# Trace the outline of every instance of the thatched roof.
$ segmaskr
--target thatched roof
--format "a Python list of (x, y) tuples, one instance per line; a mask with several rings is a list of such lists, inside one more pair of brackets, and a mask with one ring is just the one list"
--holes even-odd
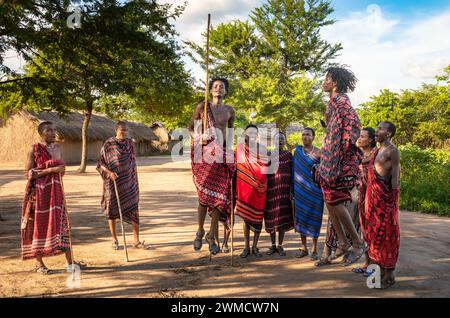
[[(84, 118), (83, 114), (78, 112), (73, 112), (63, 117), (59, 116), (56, 112), (45, 112), (37, 113), (30, 111), (21, 111), (21, 114), (29, 119), (38, 123), (45, 121), (52, 121), (56, 126), (58, 139), (63, 140), (71, 140), (78, 141), (82, 139), (82, 125)], [(88, 137), (89, 141), (105, 140), (115, 135), (115, 126), (116, 122), (103, 115), (96, 114), (92, 114), (88, 130)], [(127, 121), (129, 132), (129, 137), (135, 139), (136, 142), (159, 140), (151, 128), (141, 123), (131, 122)]]

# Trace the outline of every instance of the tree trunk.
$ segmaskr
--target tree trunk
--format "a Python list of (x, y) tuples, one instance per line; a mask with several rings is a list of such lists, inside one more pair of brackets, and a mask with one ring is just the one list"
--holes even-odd
[(78, 170), (79, 173), (85, 173), (87, 165), (87, 159), (88, 137), (88, 128), (90, 121), (92, 113), (93, 107), (93, 102), (91, 101), (87, 101), (86, 104), (87, 107), (85, 112), (84, 113), (84, 117), (82, 129), (82, 153), (81, 162), (80, 166)]

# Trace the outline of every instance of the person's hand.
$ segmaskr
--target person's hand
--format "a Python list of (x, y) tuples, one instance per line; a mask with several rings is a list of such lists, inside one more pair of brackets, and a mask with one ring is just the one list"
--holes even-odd
[(315, 171), (315, 180), (317, 184), (320, 184), (320, 174), (317, 168)]
[(112, 181), (116, 181), (118, 178), (118, 177), (117, 173), (115, 173), (111, 171), (110, 171), (108, 175), (108, 176)]
[(65, 173), (65, 166), (56, 166), (58, 167), (54, 167), (53, 170), (54, 173), (63, 173), (61, 174)]
[(39, 174), (42, 171), (40, 170), (36, 170), (34, 169), (30, 171), (31, 175), (31, 180), (34, 180), (38, 178)]
[(318, 184), (320, 184), (320, 175), (318, 170), (318, 166), (314, 165), (312, 169), (312, 173), (314, 181), (315, 182)]

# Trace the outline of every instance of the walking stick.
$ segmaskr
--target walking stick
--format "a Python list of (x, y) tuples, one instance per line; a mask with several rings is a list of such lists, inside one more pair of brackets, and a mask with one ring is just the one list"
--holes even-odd
[(294, 234), (296, 231), (296, 226), (295, 228), (296, 223), (295, 214), (295, 199), (293, 195), (293, 198), (291, 200), (291, 207), (293, 218), (294, 230)]
[(211, 14), (208, 14), (207, 31), (207, 36), (205, 60), (206, 71), (205, 90), (205, 96), (203, 120), (203, 133), (205, 133), (207, 128), (207, 106), (209, 94), (209, 46), (210, 26)]
[[(207, 125), (207, 106), (209, 94), (209, 42), (210, 28), (211, 14), (208, 14), (207, 26), (206, 43), (206, 50), (205, 59), (206, 73), (205, 88), (204, 105), (203, 122), (203, 126), (202, 145), (206, 142), (204, 139), (204, 134), (206, 133)], [(210, 263), (212, 260), (212, 256), (211, 249), (209, 249), (209, 255)], [(217, 233), (213, 233), (214, 237)]]
[(115, 193), (116, 195), (119, 212), (119, 214), (121, 225), (122, 233), (124, 244), (124, 248), (126, 256), (126, 261), (129, 262), (128, 254), (127, 249), (126, 239), (123, 221), (123, 219), (121, 207), (118, 190), (116, 181), (114, 179), (113, 184), (114, 182)]
[(231, 226), (231, 267), (235, 266), (234, 265), (234, 213), (233, 202), (234, 198), (233, 194), (233, 176), (232, 174), (231, 183)]
[(75, 281), (75, 274), (74, 261), (74, 257), (72, 245), (71, 234), (71, 226), (69, 216), (67, 209), (66, 199), (64, 187), (62, 179), (61, 173), (59, 173), (59, 178), (62, 190), (63, 196), (63, 204), (64, 210), (66, 213), (68, 227), (69, 237), (69, 246), (71, 255), (72, 265), (71, 263), (72, 269), (72, 281)]

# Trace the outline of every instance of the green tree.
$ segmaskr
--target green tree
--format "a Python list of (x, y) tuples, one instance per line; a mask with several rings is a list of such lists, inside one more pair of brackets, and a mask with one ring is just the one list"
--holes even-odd
[[(162, 5), (153, 0), (147, 1), (130, 1), (124, 2), (103, 0), (105, 1), (73, 1), (80, 6), (82, 18), (81, 28), (69, 29), (66, 22), (68, 14), (66, 11), (69, 1), (55, 2), (55, 7), (49, 5), (43, 9), (46, 13), (44, 44), (34, 40), (30, 45), (36, 44), (36, 48), (30, 56), (30, 60), (24, 77), (11, 77), (9, 82), (1, 87), (13, 94), (20, 92), (21, 98), (16, 101), (16, 107), (21, 107), (25, 104), (38, 110), (54, 110), (63, 113), (73, 110), (83, 110), (84, 118), (82, 131), (83, 145), (80, 172), (85, 172), (87, 161), (87, 130), (92, 112), (97, 107), (108, 108), (108, 112), (117, 116), (128, 115), (133, 107), (154, 114), (159, 112), (166, 116), (177, 112), (191, 93), (189, 75), (184, 71), (183, 64), (180, 59), (179, 48), (174, 38), (175, 32), (170, 21), (180, 15), (183, 8), (166, 4)], [(10, 37), (20, 41), (20, 36), (12, 31)]]
[[(317, 75), (321, 74), (342, 48), (340, 44), (331, 44), (320, 38), (320, 29), (335, 22), (327, 17), (334, 11), (329, 1), (315, 0), (270, 0), (260, 7), (252, 10), (249, 21), (234, 21), (212, 28), (210, 38), (210, 62), (212, 74), (226, 76), (232, 79), (232, 92), (229, 99), (239, 110), (247, 114), (256, 112), (255, 121), (274, 121), (283, 131), (289, 122), (296, 122), (310, 118), (313, 110), (323, 110), (325, 106), (322, 93), (316, 79)], [(205, 53), (204, 48), (193, 42), (186, 42), (195, 61), (201, 63)]]
[(450, 67), (446, 67), (444, 76), (436, 77), (437, 82), (432, 84), (422, 84), (422, 86), (414, 90), (404, 90), (399, 93), (395, 93), (388, 90), (382, 90), (379, 95), (371, 97), (370, 101), (362, 104), (362, 109), (358, 111), (363, 125), (375, 127), (382, 121), (388, 120), (394, 122), (397, 126), (397, 134), (394, 140), (399, 144), (405, 145), (411, 143), (422, 148), (432, 147), (439, 148), (444, 148), (450, 137), (450, 85), (449, 81), (450, 73)]

